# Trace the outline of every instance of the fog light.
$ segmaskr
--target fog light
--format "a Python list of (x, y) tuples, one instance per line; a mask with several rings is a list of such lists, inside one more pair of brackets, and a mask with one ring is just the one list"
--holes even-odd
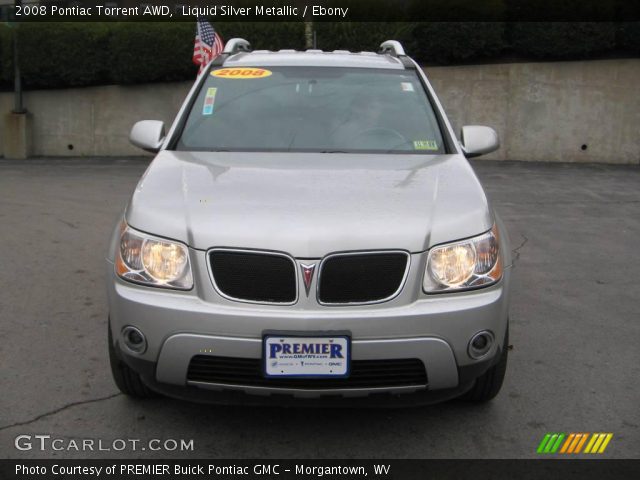
[(140, 330), (132, 326), (128, 326), (123, 329), (122, 334), (123, 340), (126, 346), (132, 351), (136, 353), (142, 353), (146, 350), (147, 346), (147, 342), (145, 336)]
[(477, 360), (485, 356), (490, 350), (493, 344), (494, 338), (493, 334), (488, 331), (483, 331), (477, 333), (470, 339), (468, 349), (468, 353), (470, 357)]

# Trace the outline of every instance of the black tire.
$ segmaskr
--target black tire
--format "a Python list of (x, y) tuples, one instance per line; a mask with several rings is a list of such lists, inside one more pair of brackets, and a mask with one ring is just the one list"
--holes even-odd
[(108, 328), (108, 343), (109, 357), (112, 374), (115, 384), (122, 393), (130, 397), (139, 399), (156, 398), (158, 394), (151, 390), (143, 383), (139, 374), (133, 370), (125, 363), (118, 358), (116, 350), (114, 346), (110, 324), (109, 321)]
[(500, 392), (505, 376), (508, 360), (508, 349), (509, 329), (507, 328), (500, 358), (497, 364), (488, 369), (484, 374), (477, 378), (475, 383), (471, 390), (470, 390), (461, 397), (462, 400), (475, 403), (484, 403), (494, 398)]

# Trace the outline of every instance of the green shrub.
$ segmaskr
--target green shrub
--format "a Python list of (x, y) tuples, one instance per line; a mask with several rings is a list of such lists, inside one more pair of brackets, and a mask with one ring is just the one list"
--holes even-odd
[(107, 59), (109, 48), (109, 29), (107, 24), (99, 23), (23, 23), (16, 27), (14, 32), (18, 38), (20, 66), (24, 85), (28, 88), (51, 88), (90, 85), (107, 83), (108, 77)]
[(390, 39), (399, 40), (405, 48), (406, 52), (420, 62), (443, 64), (498, 56), (504, 48), (504, 24), (497, 22), (421, 22), (417, 23), (399, 22), (360, 22), (356, 23), (340, 22), (333, 23), (319, 22), (315, 26), (317, 33), (318, 47), (324, 50), (345, 49), (353, 51), (377, 51), (381, 42)]
[[(196, 23), (147, 23), (126, 23), (114, 24), (111, 31), (110, 52), (110, 78), (114, 83), (125, 84), (164, 81), (191, 80), (195, 78), (197, 67), (192, 63), (193, 48), (196, 29)], [(299, 22), (295, 23), (277, 22), (272, 23), (260, 22), (217, 22), (213, 25), (225, 41), (235, 37), (243, 37), (250, 41), (255, 49), (302, 48), (304, 26)]]
[(609, 21), (616, 18), (616, 12), (620, 12), (621, 6), (630, 0), (506, 0), (506, 6), (508, 19), (518, 22), (530, 21), (553, 22), (602, 21)]
[(195, 24), (189, 23), (126, 23), (111, 24), (108, 61), (109, 67), (109, 78), (112, 83), (123, 84), (182, 80), (195, 77), (197, 69), (192, 60), (195, 32)]
[[(197, 68), (192, 62), (195, 22), (157, 23), (148, 22), (130, 23), (57, 23), (25, 23), (12, 27), (0, 24), (0, 88), (11, 89), (13, 82), (13, 61), (12, 38), (18, 36), (21, 71), (25, 88), (57, 88), (115, 83), (126, 84), (194, 79)], [(345, 49), (353, 51), (376, 51), (383, 40), (396, 39), (402, 42), (408, 54), (420, 62), (430, 64), (446, 64), (498, 59), (505, 53), (517, 53), (521, 58), (544, 59), (564, 59), (593, 58), (608, 52), (623, 50), (636, 55), (640, 54), (640, 22), (614, 23), (548, 23), (454, 22), (316, 22), (317, 47), (324, 50)], [(301, 22), (215, 22), (214, 26), (226, 41), (234, 37), (243, 37), (250, 41), (255, 49), (277, 50), (284, 48), (305, 49), (305, 24)], [(524, 8), (534, 8), (527, 0), (509, 0), (508, 4), (512, 9), (516, 3)], [(492, 8), (502, 8), (503, 0), (491, 0)], [(465, 0), (456, 0), (455, 5), (463, 5)], [(430, 5), (436, 0), (429, 0), (424, 5)]]
[(625, 22), (618, 24), (616, 34), (616, 41), (618, 48), (636, 54), (640, 54), (640, 22)]
[(509, 35), (513, 51), (525, 57), (544, 59), (582, 59), (596, 56), (613, 49), (616, 43), (615, 24), (607, 22), (516, 22), (509, 25)]
[(381, 43), (386, 40), (392, 39), (401, 41), (408, 53), (411, 53), (413, 38), (412, 34), (415, 24), (405, 23), (360, 22), (356, 23), (344, 22), (318, 22), (313, 25), (317, 35), (317, 48), (327, 51), (339, 49), (346, 49), (352, 51), (377, 51)]
[(505, 20), (507, 9), (506, 3), (512, 0), (447, 0), (446, 2), (441, 0), (416, 0), (409, 3), (409, 13), (414, 20), (422, 22), (445, 22), (447, 21), (459, 23), (463, 21), (478, 21), (476, 22), (489, 21), (493, 22)]
[(424, 22), (417, 25), (413, 31), (415, 53), (413, 55), (425, 63), (446, 64), (450, 63), (465, 62), (499, 56), (505, 48), (505, 24), (501, 22), (434, 22), (428, 23)]
[(304, 39), (304, 22), (216, 22), (214, 26), (225, 41), (232, 38), (243, 38), (249, 41), (254, 49), (263, 50), (296, 49), (303, 49), (305, 44)]
[(13, 68), (13, 33), (14, 29), (4, 24), (0, 24), (0, 88), (5, 89), (9, 87), (12, 84), (14, 75)]

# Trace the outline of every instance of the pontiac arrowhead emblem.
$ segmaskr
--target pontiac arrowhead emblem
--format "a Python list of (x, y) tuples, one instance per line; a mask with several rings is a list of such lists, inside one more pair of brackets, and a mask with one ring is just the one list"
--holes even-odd
[(301, 264), (301, 269), (303, 277), (303, 280), (307, 297), (309, 296), (310, 289), (314, 272), (317, 264), (305, 265), (307, 264)]

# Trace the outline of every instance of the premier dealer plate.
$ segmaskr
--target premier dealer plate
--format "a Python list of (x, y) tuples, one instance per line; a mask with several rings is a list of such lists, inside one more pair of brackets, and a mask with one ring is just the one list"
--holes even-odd
[(293, 376), (298, 377), (345, 377), (349, 375), (350, 353), (350, 339), (347, 335), (323, 336), (313, 336), (265, 335), (263, 343), (264, 376), (273, 377)]

